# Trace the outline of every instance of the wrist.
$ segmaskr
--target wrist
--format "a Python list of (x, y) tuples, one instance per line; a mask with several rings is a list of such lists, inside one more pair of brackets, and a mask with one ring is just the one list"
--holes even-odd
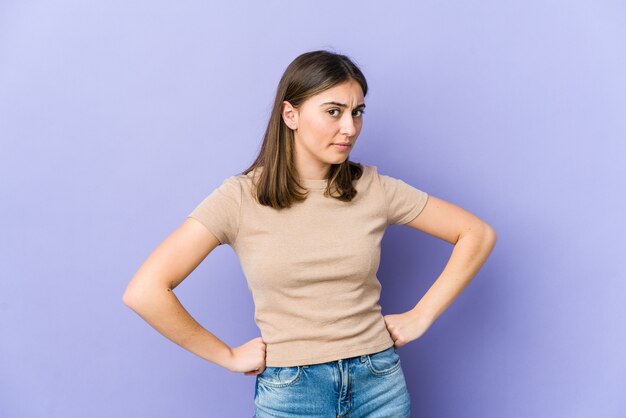
[(217, 365), (225, 368), (231, 370), (232, 365), (233, 361), (233, 350), (226, 344), (220, 341), (220, 343), (209, 349), (207, 353), (203, 357), (207, 360)]
[(220, 351), (220, 354), (218, 358), (219, 362), (216, 363), (219, 364), (219, 365), (231, 371), (233, 370), (233, 362), (234, 354), (232, 350), (229, 346), (225, 345), (224, 344), (224, 348)]
[(425, 328), (428, 328), (435, 321), (435, 317), (431, 314), (423, 309), (419, 306), (415, 306), (409, 313), (415, 323), (419, 324)]

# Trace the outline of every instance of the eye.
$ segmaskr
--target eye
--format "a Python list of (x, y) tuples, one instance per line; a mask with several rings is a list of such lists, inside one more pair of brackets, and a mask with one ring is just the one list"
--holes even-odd
[[(335, 109), (337, 108), (333, 109), (329, 109), (327, 112), (333, 116), (333, 117), (338, 115), (340, 113), (340, 109)], [(361, 109), (356, 109), (358, 110), (353, 111), (353, 115), (357, 117), (361, 117), (364, 113), (365, 115), (365, 111)], [(334, 112), (338, 112), (338, 113), (332, 113)]]

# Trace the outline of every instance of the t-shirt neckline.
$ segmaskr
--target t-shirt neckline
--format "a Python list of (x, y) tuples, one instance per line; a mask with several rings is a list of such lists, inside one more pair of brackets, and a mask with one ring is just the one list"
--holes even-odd
[(327, 179), (301, 179), (301, 181), (302, 185), (308, 189), (322, 190), (326, 188), (328, 181)]

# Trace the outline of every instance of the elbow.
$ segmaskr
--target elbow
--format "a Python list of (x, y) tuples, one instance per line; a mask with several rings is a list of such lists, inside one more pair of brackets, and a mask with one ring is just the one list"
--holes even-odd
[(122, 297), (122, 303), (131, 308), (133, 308), (134, 305), (135, 307), (136, 299), (136, 298), (134, 294), (131, 290), (130, 286), (128, 287), (127, 287)]
[(491, 251), (495, 245), (498, 239), (497, 233), (493, 227), (486, 223), (485, 222), (483, 228), (484, 230), (483, 235), (485, 243), (489, 247), (489, 251)]
[(137, 313), (141, 312), (150, 311), (161, 305), (166, 294), (172, 292), (171, 287), (163, 287), (152, 284), (132, 281), (127, 287), (122, 297), (122, 302)]
[(493, 248), (498, 238), (495, 229), (485, 222), (481, 220), (477, 220), (477, 221), (467, 226), (467, 228), (461, 233), (459, 235), (456, 241), (451, 243), (456, 244), (462, 239), (466, 238), (481, 243), (485, 247)]
[(125, 305), (134, 310), (138, 311), (143, 302), (145, 302), (146, 296), (146, 290), (139, 287), (136, 283), (134, 284), (131, 282), (127, 287), (122, 297), (122, 301)]

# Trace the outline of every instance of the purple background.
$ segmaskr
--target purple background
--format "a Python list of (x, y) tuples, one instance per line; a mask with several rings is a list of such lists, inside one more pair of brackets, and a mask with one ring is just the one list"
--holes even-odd
[[(278, 80), (288, 63), (303, 51), (326, 48), (350, 55), (361, 67), (370, 83), (364, 127), (350, 159), (378, 166), (379, 170), (463, 207), (490, 223), (499, 234), (499, 243), (478, 276), (423, 337), (399, 349), (411, 394), (414, 417), (440, 418), (563, 417), (626, 417), (626, 357), (624, 257), (626, 162), (626, 7), (622, 1), (585, 1), (377, 2), (229, 2), (25, 1), (4, 1), (0, 5), (0, 209), (2, 218), (0, 316), (0, 417), (252, 417), (255, 378), (233, 373), (188, 352), (163, 337), (121, 302), (123, 291), (140, 264), (210, 191), (250, 164), (258, 151)], [(232, 347), (260, 335), (253, 319), (253, 302), (234, 252), (227, 246), (216, 249), (175, 292), (196, 319)], [(441, 272), (453, 246), (407, 227), (392, 226), (384, 237), (381, 270), (383, 314), (410, 310)]]

